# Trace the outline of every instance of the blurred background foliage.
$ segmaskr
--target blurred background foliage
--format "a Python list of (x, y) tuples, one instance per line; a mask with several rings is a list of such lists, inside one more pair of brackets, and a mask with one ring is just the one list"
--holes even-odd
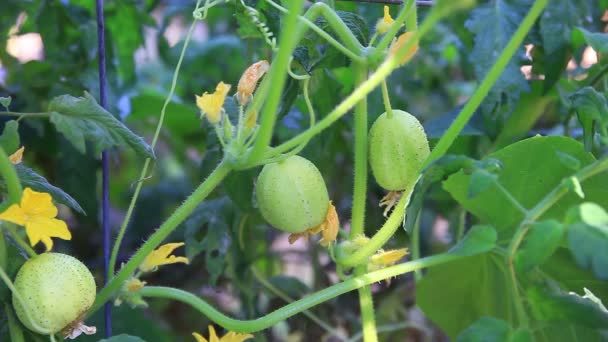
[[(169, 239), (186, 242), (185, 253), (192, 264), (166, 267), (144, 279), (150, 284), (173, 286), (195, 292), (234, 317), (250, 320), (285, 304), (275, 291), (279, 289), (294, 299), (338, 281), (334, 267), (326, 253), (312, 241), (287, 245), (286, 236), (270, 228), (261, 217), (253, 202), (254, 181), (259, 169), (232, 174)], [(606, 40), (591, 44), (588, 32), (605, 32), (607, 0), (556, 0), (551, 3), (491, 93), (450, 151), (478, 158), (512, 142), (536, 134), (565, 134), (583, 141), (584, 133), (576, 119), (569, 96), (583, 86), (605, 84), (607, 65), (598, 62), (598, 56), (608, 51)], [(208, 18), (197, 25), (178, 80), (176, 92), (168, 108), (151, 175), (145, 183), (118, 261), (124, 261), (215, 166), (221, 157), (219, 145), (208, 123), (199, 121), (194, 95), (213, 90), (220, 80), (235, 86), (246, 67), (257, 60), (270, 58), (271, 52), (238, 0), (210, 9)], [(11, 111), (43, 112), (52, 98), (65, 93), (80, 97), (84, 90), (98, 96), (97, 47), (94, 0), (3, 0), (0, 12), (0, 79), (0, 96), (12, 96)], [(387, 81), (393, 107), (410, 111), (422, 121), (433, 144), (441, 135), (488, 70), (524, 16), (531, 2), (526, 0), (479, 1), (475, 9), (451, 15), (422, 40), (418, 54), (406, 67), (397, 70)], [(105, 5), (108, 65), (108, 110), (149, 142), (153, 134), (192, 15), (195, 0), (107, 0)], [(58, 241), (56, 250), (77, 256), (93, 270), (100, 284), (102, 277), (102, 236), (99, 217), (100, 160), (90, 149), (84, 154), (75, 149), (47, 120), (27, 117), (20, 121), (19, 134), (26, 149), (24, 163), (77, 200), (87, 215), (62, 207), (61, 211), (74, 235), (73, 241)], [(348, 226), (352, 189), (353, 147), (351, 117), (345, 117), (311, 141), (302, 153), (321, 170), (344, 227)], [(354, 88), (348, 60), (311, 32), (297, 49), (293, 68), (312, 74), (311, 98), (320, 119)], [(124, 306), (114, 310), (114, 333), (128, 333), (149, 341), (188, 341), (192, 331), (206, 332), (207, 319), (183, 304), (153, 300), (145, 312)], [(414, 305), (414, 283), (409, 274), (391, 282), (374, 285), (378, 323), (390, 331), (381, 335), (386, 341), (446, 339)], [(429, 190), (421, 219), (423, 255), (446, 249), (459, 221), (471, 219), (438, 183)], [(112, 229), (118, 230), (144, 160), (129, 150), (111, 150), (111, 181)], [(308, 115), (298, 82), (290, 79), (284, 92), (274, 142), (282, 141), (306, 128)], [(313, 313), (333, 328), (353, 337), (360, 329), (356, 293), (349, 293), (312, 309)], [(255, 337), (259, 340), (315, 341), (334, 337), (304, 315), (298, 315)], [(335, 0), (335, 7), (366, 44), (382, 11), (382, 5)], [(384, 192), (370, 179), (366, 228), (369, 236), (385, 221), (377, 205)], [(247, 0), (248, 5), (258, 8), (271, 31), (280, 36), (280, 14), (263, 1)], [(369, 123), (385, 110), (378, 89), (369, 98)], [(386, 248), (407, 245), (407, 235), (401, 230)], [(429, 9), (421, 7), (419, 11), (422, 20)], [(99, 314), (92, 323), (103, 326)], [(391, 5), (391, 12), (396, 16), (399, 6)], [(592, 151), (597, 155), (604, 153), (599, 147)], [(11, 118), (1, 117), (2, 126)], [(235, 104), (228, 99), (227, 110)], [(264, 279), (277, 288), (271, 290)], [(0, 340), (7, 336), (3, 327)]]

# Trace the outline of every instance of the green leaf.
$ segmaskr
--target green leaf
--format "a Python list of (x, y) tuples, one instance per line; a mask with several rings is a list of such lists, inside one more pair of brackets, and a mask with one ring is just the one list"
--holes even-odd
[(205, 255), (206, 270), (210, 275), (209, 281), (213, 286), (224, 270), (226, 263), (226, 256), (230, 242), (230, 237), (229, 233), (230, 225), (229, 218), (235, 214), (231, 210), (228, 198), (224, 197), (218, 199), (208, 200), (199, 205), (184, 224), (185, 228), (186, 257), (191, 260), (204, 251)]
[(509, 323), (503, 320), (490, 317), (482, 317), (461, 333), (456, 340), (456, 342), (504, 342), (509, 340), (509, 336), (511, 332), (511, 328)]
[(585, 138), (586, 147), (589, 151), (590, 147), (588, 143), (593, 141), (593, 137), (596, 131), (605, 132), (605, 127), (608, 126), (608, 102), (605, 96), (601, 93), (597, 92), (594, 88), (588, 86), (581, 89), (568, 97), (571, 102), (571, 108), (576, 112), (578, 120), (581, 124)]
[(10, 96), (6, 97), (0, 97), (0, 105), (2, 106), (8, 111), (9, 109), (10, 103), (11, 105), (12, 97)]
[(454, 339), (465, 329), (482, 317), (489, 316), (508, 321), (514, 311), (512, 307), (512, 300), (510, 296), (509, 279), (505, 266), (504, 259), (491, 252), (487, 252), (443, 264), (430, 268), (417, 287), (416, 294), (416, 302), (426, 315), (446, 333), (450, 338)]
[[(471, 18), (464, 24), (470, 32), (474, 34), (474, 47), (470, 54), (471, 62), (474, 66), (477, 79), (481, 80), (485, 77), (497, 59), (500, 53), (507, 44), (522, 21), (527, 9), (528, 5), (516, 0), (496, 0), (496, 1), (478, 6), (471, 13)], [(481, 108), (484, 114), (488, 114), (497, 104), (502, 102), (502, 98), (505, 97), (508, 105), (518, 98), (520, 93), (529, 88), (516, 60), (512, 59), (507, 65), (500, 77), (486, 98)]]
[(85, 214), (85, 212), (75, 199), (61, 189), (52, 185), (42, 176), (38, 174), (33, 170), (21, 164), (15, 165), (15, 167), (20, 180), (24, 187), (29, 187), (36, 191), (49, 193), (54, 198), (52, 199), (71, 208), (82, 214)]
[(50, 120), (56, 127), (72, 144), (82, 154), (86, 153), (86, 142), (92, 143), (96, 154), (100, 153), (106, 149), (129, 146), (141, 155), (154, 159), (154, 152), (142, 138), (136, 135), (110, 113), (100, 106), (90, 94), (85, 92), (83, 97), (75, 97), (68, 95), (57, 96), (49, 103)]
[(461, 241), (450, 249), (448, 253), (455, 255), (466, 256), (471, 256), (492, 250), (495, 246), (497, 237), (496, 230), (490, 226), (485, 226), (477, 225), (472, 227)]
[(601, 53), (608, 53), (608, 34), (600, 32), (590, 32), (581, 27), (577, 27), (574, 34), (582, 34), (586, 43), (593, 48), (596, 52)]
[(562, 288), (568, 291), (579, 291), (583, 288), (587, 288), (594, 293), (605, 302), (608, 301), (608, 287), (605, 280), (598, 279), (590, 270), (579, 267), (571, 253), (567, 248), (563, 247), (558, 249), (548, 261), (541, 266), (541, 271), (554, 280)]
[(567, 217), (567, 222), (574, 222), (568, 228), (568, 240), (570, 248), (576, 261), (581, 267), (592, 270), (597, 277), (601, 279), (608, 280), (608, 214), (603, 208), (596, 204), (592, 203), (585, 203), (569, 210)]
[(515, 256), (515, 264), (517, 271), (521, 273), (529, 271), (535, 267), (544, 263), (556, 251), (560, 244), (566, 227), (556, 220), (548, 220), (532, 224), (521, 246)]
[(106, 339), (99, 340), (99, 342), (144, 342), (146, 341), (136, 336), (133, 336), (125, 334), (120, 334), (122, 335), (117, 335), (110, 338)]
[[(561, 185), (563, 179), (572, 175), (573, 171), (562, 163), (556, 156), (557, 151), (566, 153), (579, 160), (583, 167), (593, 162), (594, 158), (586, 152), (580, 143), (570, 138), (553, 136), (549, 137), (542, 137), (538, 136), (518, 142), (489, 155), (483, 159), (492, 158), (497, 159), (502, 163), (503, 167), (499, 174), (498, 182), (525, 208), (532, 208), (551, 191)], [(460, 171), (443, 182), (443, 187), (466, 209), (479, 218), (481, 222), (493, 225), (498, 230), (499, 240), (510, 238), (516, 227), (524, 217), (524, 213), (519, 210), (505, 194), (498, 192), (485, 192), (472, 199), (468, 199), (468, 191), (472, 177)], [(604, 206), (608, 206), (608, 199), (605, 195), (608, 191), (608, 177), (604, 172), (581, 182), (586, 201), (592, 201)], [(581, 198), (574, 193), (567, 193), (544, 214), (542, 219), (548, 219), (553, 218), (561, 220), (568, 208), (582, 202)]]
[(469, 185), (468, 194), (468, 199), (472, 198), (496, 185), (498, 177), (498, 175), (494, 174), (482, 169), (476, 169), (471, 175), (471, 181)]
[(18, 122), (15, 120), (11, 120), (6, 123), (3, 131), (1, 136), (0, 134), (0, 145), (4, 150), (7, 155), (14, 153), (20, 146), (20, 138), (18, 130), (19, 126)]
[(542, 321), (557, 322), (562, 322), (573, 325), (579, 325), (591, 328), (598, 329), (606, 328), (608, 325), (608, 311), (602, 308), (594, 301), (580, 296), (575, 293), (569, 293), (555, 292), (537, 287), (532, 287), (527, 291), (526, 296), (535, 319)]

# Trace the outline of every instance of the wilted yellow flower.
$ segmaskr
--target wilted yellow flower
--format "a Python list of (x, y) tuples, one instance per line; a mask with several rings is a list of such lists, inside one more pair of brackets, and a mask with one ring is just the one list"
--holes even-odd
[(231, 87), (230, 85), (220, 82), (217, 86), (215, 92), (210, 94), (206, 92), (200, 96), (196, 95), (196, 102), (198, 107), (201, 111), (201, 117), (206, 116), (209, 122), (213, 124), (218, 124), (221, 119), (221, 114), (223, 110), (224, 101)]
[(254, 110), (253, 110), (249, 112), (245, 118), (245, 121), (244, 126), (249, 129), (250, 129), (254, 128), (257, 122), (258, 112)]
[(189, 260), (185, 257), (179, 257), (172, 255), (170, 255), (175, 249), (184, 245), (182, 241), (181, 243), (168, 243), (161, 246), (152, 252), (147, 256), (139, 267), (140, 271), (145, 272), (155, 271), (159, 266), (169, 264), (179, 263), (183, 263), (188, 264)]
[(11, 155), (9, 156), (9, 160), (10, 160), (12, 164), (20, 164), (22, 161), (22, 159), (25, 147), (23, 146), (20, 148), (15, 152)]
[(245, 70), (239, 81), (237, 88), (237, 97), (238, 101), (242, 106), (246, 105), (254, 91), (258, 81), (269, 69), (269, 64), (267, 60), (262, 60), (253, 64)]
[[(400, 35), (391, 45), (389, 49), (389, 56), (396, 55), (401, 46), (405, 45), (411, 38), (414, 34), (414, 30), (409, 32), (406, 32)], [(404, 56), (399, 60), (399, 64), (402, 65), (409, 61), (417, 51), (419, 46), (417, 41)]]
[(386, 251), (380, 251), (371, 257), (370, 260), (371, 263), (380, 266), (389, 266), (394, 264), (408, 253), (408, 248), (403, 248), (401, 249)]
[(394, 20), (391, 16), (390, 13), (389, 8), (386, 4), (384, 7), (384, 14), (383, 18), (379, 19), (376, 25), (376, 31), (381, 34), (383, 34), (387, 32), (390, 27), (394, 22)]
[(326, 247), (336, 240), (339, 230), (339, 219), (335, 208), (330, 200), (328, 211), (326, 215), (326, 219), (322, 223), (317, 226), (307, 230), (301, 233), (294, 233), (289, 236), (288, 241), (292, 244), (300, 238), (321, 233), (322, 237), (319, 242), (322, 246)]
[(145, 286), (146, 282), (141, 280), (137, 278), (132, 278), (128, 280), (125, 285), (126, 289), (131, 292), (135, 292), (138, 291)]
[(192, 333), (193, 337), (195, 338), (197, 342), (242, 342), (247, 340), (253, 338), (253, 335), (249, 334), (236, 333), (231, 331), (219, 339), (213, 326), (209, 325), (208, 327), (209, 331), (209, 338), (208, 340), (196, 332)]
[(28, 187), (24, 190), (20, 204), (13, 204), (0, 215), (0, 219), (8, 221), (25, 227), (27, 235), (31, 245), (34, 246), (41, 241), (44, 243), (47, 252), (51, 250), (53, 246), (53, 242), (51, 237), (57, 237), (66, 240), (71, 240), (71, 234), (65, 222), (55, 218), (58, 213), (57, 207), (53, 204), (51, 195), (47, 193), (37, 192)]

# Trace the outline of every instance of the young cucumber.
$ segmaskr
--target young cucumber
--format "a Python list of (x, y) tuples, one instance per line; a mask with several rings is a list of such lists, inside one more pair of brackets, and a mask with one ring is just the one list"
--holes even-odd
[(256, 195), (258, 206), (263, 216), (272, 226), (283, 231), (291, 233), (301, 233), (324, 222), (330, 205), (328, 192), (322, 176), (314, 164), (301, 156), (292, 156), (282, 161), (265, 165), (257, 180), (256, 189)]
[(388, 191), (402, 191), (415, 180), (413, 179), (430, 153), (428, 141), (422, 125), (414, 116), (407, 112), (399, 110), (393, 110), (393, 115), (390, 119), (386, 113), (382, 113), (373, 124), (369, 132), (369, 159), (373, 175), (379, 185)]

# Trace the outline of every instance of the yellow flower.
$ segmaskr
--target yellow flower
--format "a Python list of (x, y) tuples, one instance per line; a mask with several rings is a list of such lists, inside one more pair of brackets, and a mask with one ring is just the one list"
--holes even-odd
[(15, 165), (21, 163), (25, 147), (23, 146), (20, 148), (15, 152), (11, 155), (9, 157), (10, 162)]
[[(389, 55), (391, 56), (396, 55), (399, 49), (409, 41), (414, 34), (414, 30), (409, 32), (406, 32), (401, 35), (393, 42), (389, 48)], [(401, 66), (411, 59), (417, 51), (419, 46), (417, 41), (415, 43), (405, 55), (398, 61)]]
[(139, 267), (140, 271), (145, 272), (155, 271), (159, 266), (168, 264), (179, 263), (183, 263), (188, 264), (189, 260), (185, 257), (177, 257), (173, 255), (170, 255), (175, 249), (184, 245), (182, 241), (181, 243), (169, 243), (161, 246), (152, 252), (147, 256)]
[(389, 7), (385, 5), (384, 8), (384, 17), (381, 19), (379, 19), (376, 25), (376, 31), (381, 34), (387, 33), (386, 32), (394, 22), (394, 20), (391, 16), (390, 14)]
[(237, 98), (241, 106), (246, 105), (255, 89), (257, 83), (262, 76), (268, 71), (269, 67), (269, 63), (265, 60), (261, 60), (253, 64), (245, 70), (239, 81), (237, 88)]
[(205, 114), (210, 123), (217, 124), (221, 121), (221, 114), (223, 110), (224, 101), (231, 87), (230, 85), (220, 82), (217, 86), (215, 91), (213, 94), (209, 94), (206, 92), (200, 96), (196, 96), (196, 102), (198, 107), (201, 111), (201, 119)]
[(53, 242), (51, 237), (57, 237), (66, 240), (71, 240), (71, 234), (65, 222), (55, 218), (59, 212), (52, 202), (52, 197), (47, 193), (37, 192), (27, 187), (23, 193), (20, 204), (13, 204), (6, 210), (0, 214), (0, 219), (8, 221), (25, 227), (31, 245), (35, 246), (38, 242), (42, 241), (46, 247), (47, 252), (51, 250), (53, 246)]
[(218, 338), (214, 328), (212, 325), (208, 325), (209, 333), (209, 338), (208, 340), (196, 332), (192, 333), (193, 337), (195, 338), (197, 342), (242, 342), (254, 337), (250, 334), (245, 334), (232, 332), (228, 332), (227, 334), (220, 338)]

